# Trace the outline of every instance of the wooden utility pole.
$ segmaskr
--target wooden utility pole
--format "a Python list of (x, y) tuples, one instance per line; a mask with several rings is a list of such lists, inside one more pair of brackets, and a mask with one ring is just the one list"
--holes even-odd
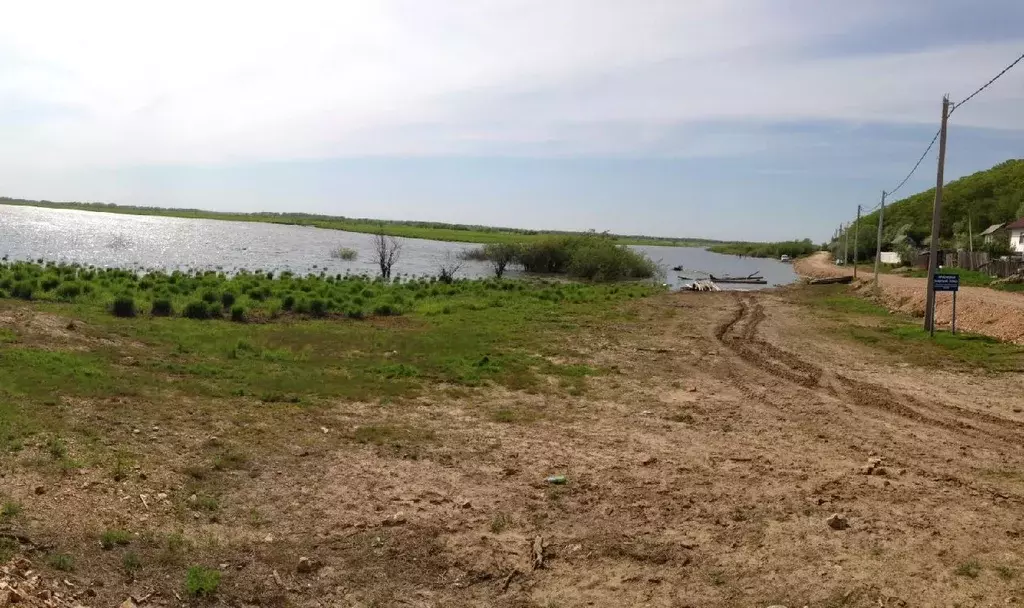
[(845, 243), (844, 248), (844, 257), (843, 255), (844, 265), (849, 263), (849, 227), (847, 224), (844, 230), (844, 239)]
[(970, 265), (969, 269), (974, 271), (974, 257), (973, 236), (972, 219), (970, 210), (968, 207), (968, 219), (969, 223), (968, 227), (969, 231), (969, 237), (970, 259)]
[(858, 253), (859, 228), (859, 224), (861, 213), (861, 205), (857, 205), (857, 213), (855, 225), (854, 252), (854, 270), (853, 275), (855, 280), (857, 277)]
[(880, 206), (877, 233), (876, 252), (874, 271), (874, 285), (877, 292), (879, 284), (880, 257), (882, 246), (884, 214), (885, 206), (886, 192), (882, 190), (881, 204)]
[(934, 322), (935, 300), (934, 284), (937, 268), (940, 227), (940, 218), (942, 199), (944, 166), (947, 136), (947, 127), (950, 103), (948, 95), (943, 97), (939, 144), (935, 195), (933, 209), (929, 258), (929, 268), (926, 299), (925, 322), (925, 329), (934, 334)]

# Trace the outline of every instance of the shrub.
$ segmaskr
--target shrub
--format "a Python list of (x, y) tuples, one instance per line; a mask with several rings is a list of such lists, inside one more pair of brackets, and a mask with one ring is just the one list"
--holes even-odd
[(309, 300), (303, 297), (296, 300), (293, 307), (293, 311), (298, 314), (309, 314), (311, 309)]
[(185, 307), (182, 313), (184, 317), (194, 319), (205, 319), (209, 317), (209, 311), (206, 303), (200, 300), (195, 300), (188, 303)]
[(230, 309), (234, 304), (236, 300), (236, 294), (227, 291), (221, 294), (221, 303), (225, 309)]
[(346, 316), (352, 319), (360, 320), (364, 318), (364, 313), (362, 309), (357, 308), (353, 308), (346, 311)]
[(216, 318), (221, 316), (223, 312), (222, 305), (219, 301), (212, 302), (207, 305), (208, 316), (211, 318)]
[(527, 272), (544, 273), (558, 273), (565, 272), (570, 262), (572, 250), (579, 240), (586, 237), (556, 236), (548, 236), (523, 245), (518, 252), (518, 260)]
[(219, 571), (199, 566), (193, 566), (188, 571), (185, 586), (187, 594), (192, 597), (208, 597), (215, 593), (219, 585), (221, 574)]
[(291, 310), (295, 307), (296, 299), (293, 294), (289, 293), (283, 298), (282, 303), (282, 308), (285, 310)]
[(246, 322), (246, 309), (240, 305), (236, 305), (231, 308), (231, 320), (235, 322)]
[(357, 256), (357, 251), (353, 249), (345, 247), (341, 247), (337, 249), (331, 251), (331, 257), (347, 261), (351, 261), (356, 260)]
[(218, 299), (217, 295), (212, 291), (205, 291), (201, 296), (202, 300), (207, 303), (215, 303)]
[(27, 300), (32, 300), (36, 287), (35, 281), (27, 280), (22, 280), (13, 284), (11, 288), (11, 297)]
[(60, 278), (52, 275), (48, 275), (43, 278), (41, 282), (41, 286), (42, 290), (46, 291), (50, 291), (57, 287), (57, 286), (61, 284)]
[(134, 300), (131, 295), (123, 294), (114, 299), (111, 309), (114, 316), (127, 318), (136, 316), (136, 308)]
[(398, 314), (397, 309), (390, 304), (386, 303), (377, 306), (374, 310), (374, 314), (381, 316), (390, 316)]
[(173, 314), (173, 309), (171, 299), (164, 297), (159, 297), (152, 302), (151, 313), (154, 316), (169, 316)]
[(318, 317), (326, 315), (327, 310), (327, 305), (325, 300), (319, 298), (315, 298), (309, 301), (309, 312), (313, 315)]
[(517, 245), (506, 243), (493, 243), (487, 245), (483, 248), (484, 258), (491, 263), (496, 277), (501, 278), (504, 274), (508, 266), (514, 262), (519, 254), (520, 249)]
[(56, 297), (60, 300), (69, 301), (79, 296), (83, 292), (82, 285), (76, 282), (65, 282), (58, 287), (55, 292)]
[(655, 276), (658, 271), (657, 265), (643, 254), (605, 239), (592, 239), (588, 242), (582, 243), (574, 249), (568, 269), (568, 273), (576, 277), (599, 281), (648, 278)]

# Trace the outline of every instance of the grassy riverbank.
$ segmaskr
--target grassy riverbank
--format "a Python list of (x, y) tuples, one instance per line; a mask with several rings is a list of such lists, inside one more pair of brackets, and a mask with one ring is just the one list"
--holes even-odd
[[(201, 210), (130, 206), (95, 203), (38, 201), (0, 197), (0, 205), (13, 205), (137, 215), (270, 223), (307, 226), (361, 233), (377, 233), (383, 228), (384, 233), (391, 236), (454, 242), (485, 243), (517, 243), (528, 242), (554, 235), (579, 235), (584, 233), (565, 231), (548, 231), (430, 222), (384, 220), (341, 217), (299, 213), (232, 213)], [(712, 245), (721, 241), (701, 239), (653, 237), (638, 235), (612, 235), (618, 244), (699, 247)]]
[(811, 254), (821, 249), (808, 239), (800, 241), (768, 242), (739, 242), (714, 244), (708, 247), (708, 250), (716, 253), (749, 257), (770, 258), (778, 258), (784, 255), (794, 258)]

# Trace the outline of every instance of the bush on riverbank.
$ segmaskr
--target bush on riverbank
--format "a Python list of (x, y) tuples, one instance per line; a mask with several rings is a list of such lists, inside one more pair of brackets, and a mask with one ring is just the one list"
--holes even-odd
[[(436, 314), (452, 308), (452, 301), (459, 300), (476, 310), (506, 306), (523, 297), (551, 302), (593, 302), (612, 298), (645, 296), (661, 289), (652, 285), (634, 284), (610, 286), (564, 283), (547, 280), (454, 280), (447, 285), (434, 278), (412, 278), (386, 282), (365, 276), (319, 274), (299, 277), (289, 273), (241, 272), (231, 277), (219, 272), (153, 272), (141, 275), (129, 270), (92, 268), (73, 265), (14, 262), (0, 264), (0, 297), (96, 305), (117, 316), (130, 317), (148, 313), (153, 317), (176, 316), (200, 320), (229, 318), (237, 322), (266, 322), (285, 314), (316, 318), (337, 317), (360, 319), (372, 316), (388, 317), (414, 311)], [(623, 256), (613, 244), (612, 249), (581, 247), (575, 260), (579, 266), (572, 271), (599, 281), (609, 275), (632, 278), (634, 258)]]
[(490, 261), (494, 267), (496, 276), (501, 277), (509, 266), (517, 265), (527, 272), (543, 274), (564, 274), (576, 278), (597, 281), (611, 281), (652, 278), (659, 274), (659, 267), (644, 254), (619, 244), (611, 237), (601, 234), (590, 234), (582, 236), (567, 235), (549, 236), (518, 244), (490, 244), (482, 248), (467, 250), (460, 255), (461, 259)]

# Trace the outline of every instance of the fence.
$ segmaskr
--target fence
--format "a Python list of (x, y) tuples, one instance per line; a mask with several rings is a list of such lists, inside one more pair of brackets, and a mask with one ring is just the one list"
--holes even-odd
[[(942, 265), (946, 267), (960, 268), (980, 271), (999, 278), (1003, 278), (1024, 272), (1024, 258), (992, 259), (987, 252), (971, 252), (964, 250), (944, 252), (942, 256)], [(927, 255), (923, 254), (918, 260), (918, 264), (927, 269)]]

